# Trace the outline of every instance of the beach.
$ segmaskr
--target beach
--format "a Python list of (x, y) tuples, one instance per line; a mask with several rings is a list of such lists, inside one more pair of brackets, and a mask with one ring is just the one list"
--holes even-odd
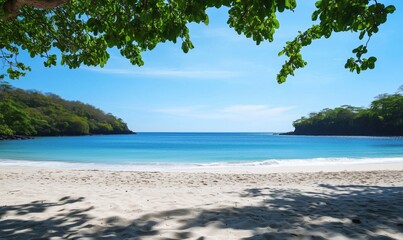
[(325, 166), (298, 168), (298, 170), (265, 168), (260, 167), (229, 170), (206, 171), (202, 169), (189, 171), (123, 171), (64, 169), (12, 166), (3, 166), (0, 171), (0, 239), (264, 239), (403, 239), (403, 163), (369, 166), (363, 165), (354, 167), (348, 166), (341, 167)]

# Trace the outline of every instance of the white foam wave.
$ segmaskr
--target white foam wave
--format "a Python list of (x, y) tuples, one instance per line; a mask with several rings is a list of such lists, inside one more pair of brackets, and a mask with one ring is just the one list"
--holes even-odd
[(329, 165), (352, 164), (364, 164), (401, 163), (403, 162), (403, 157), (394, 157), (390, 158), (322, 158), (300, 159), (272, 159), (260, 161), (244, 162), (232, 162), (222, 163), (218, 162), (214, 163), (200, 164), (200, 166), (227, 166), (225, 165), (232, 166), (314, 166)]
[(110, 164), (104, 163), (85, 163), (50, 161), (13, 160), (9, 159), (0, 159), (0, 166), (17, 166), (28, 167), (51, 168), (75, 169), (82, 170), (104, 170), (127, 171), (158, 171), (181, 170), (225, 169), (230, 169), (234, 168), (236, 169), (252, 167), (266, 167), (270, 168), (281, 167), (320, 166), (332, 166), (366, 164), (380, 164), (403, 163), (403, 157), (392, 157), (390, 158), (323, 158), (301, 159), (272, 159), (260, 161), (219, 162), (207, 163), (135, 163)]

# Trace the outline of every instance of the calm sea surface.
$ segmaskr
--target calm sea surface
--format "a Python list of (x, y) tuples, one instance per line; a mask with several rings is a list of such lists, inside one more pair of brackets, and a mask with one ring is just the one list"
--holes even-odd
[(298, 161), (300, 163), (316, 161), (323, 162), (374, 161), (378, 162), (387, 161), (403, 161), (403, 138), (353, 137), (284, 136), (280, 136), (267, 133), (139, 133), (134, 135), (63, 137), (45, 137), (22, 141), (0, 141), (0, 165), (21, 164), (76, 164), (90, 164), (130, 166), (143, 166), (152, 165), (156, 166), (191, 165), (213, 166), (220, 165), (239, 165), (278, 164), (294, 162)]

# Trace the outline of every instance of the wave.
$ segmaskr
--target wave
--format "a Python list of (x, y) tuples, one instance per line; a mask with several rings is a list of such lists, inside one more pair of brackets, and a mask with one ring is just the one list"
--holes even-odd
[(220, 162), (204, 163), (163, 163), (159, 162), (147, 163), (93, 163), (50, 161), (15, 160), (9, 159), (0, 159), (0, 166), (36, 167), (43, 168), (58, 168), (67, 169), (90, 170), (104, 170), (127, 171), (159, 171), (180, 170), (227, 169), (235, 168), (236, 169), (252, 167), (288, 167), (311, 166), (326, 166), (366, 164), (380, 164), (403, 163), (403, 157), (391, 157), (389, 158), (322, 158), (300, 159), (271, 159), (259, 161)]
[(214, 163), (200, 164), (200, 166), (227, 166), (225, 165), (232, 166), (308, 166), (329, 165), (352, 164), (364, 164), (401, 163), (403, 162), (403, 157), (392, 157), (388, 158), (322, 158), (300, 159), (272, 159), (260, 161), (244, 162), (229, 162), (225, 163), (219, 162)]

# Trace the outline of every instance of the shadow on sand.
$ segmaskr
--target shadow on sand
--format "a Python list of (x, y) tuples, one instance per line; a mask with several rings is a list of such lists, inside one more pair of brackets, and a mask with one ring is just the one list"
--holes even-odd
[[(209, 226), (217, 229), (248, 230), (252, 236), (242, 239), (323, 239), (336, 238), (359, 239), (392, 239), (389, 234), (403, 233), (403, 187), (395, 187), (365, 186), (355, 185), (341, 186), (321, 185), (313, 192), (275, 188), (258, 188), (246, 189), (240, 194), (239, 198), (257, 198), (259, 204), (254, 206), (218, 208), (214, 209), (179, 209), (143, 215), (135, 219), (123, 219), (116, 217), (106, 219), (104, 224), (97, 225), (98, 221), (92, 217), (90, 213), (93, 207), (89, 207), (81, 209), (74, 208), (74, 204), (83, 201), (84, 198), (65, 197), (54, 203), (37, 201), (21, 205), (7, 206), (0, 206), (0, 239), (49, 239), (53, 238), (74, 239), (140, 239), (147, 236), (151, 239), (206, 239), (208, 237), (195, 233), (194, 229)], [(34, 216), (55, 207), (59, 209), (56, 214), (46, 219), (38, 220)], [(169, 229), (170, 235), (166, 235), (161, 227), (167, 221), (175, 221), (177, 227)]]

